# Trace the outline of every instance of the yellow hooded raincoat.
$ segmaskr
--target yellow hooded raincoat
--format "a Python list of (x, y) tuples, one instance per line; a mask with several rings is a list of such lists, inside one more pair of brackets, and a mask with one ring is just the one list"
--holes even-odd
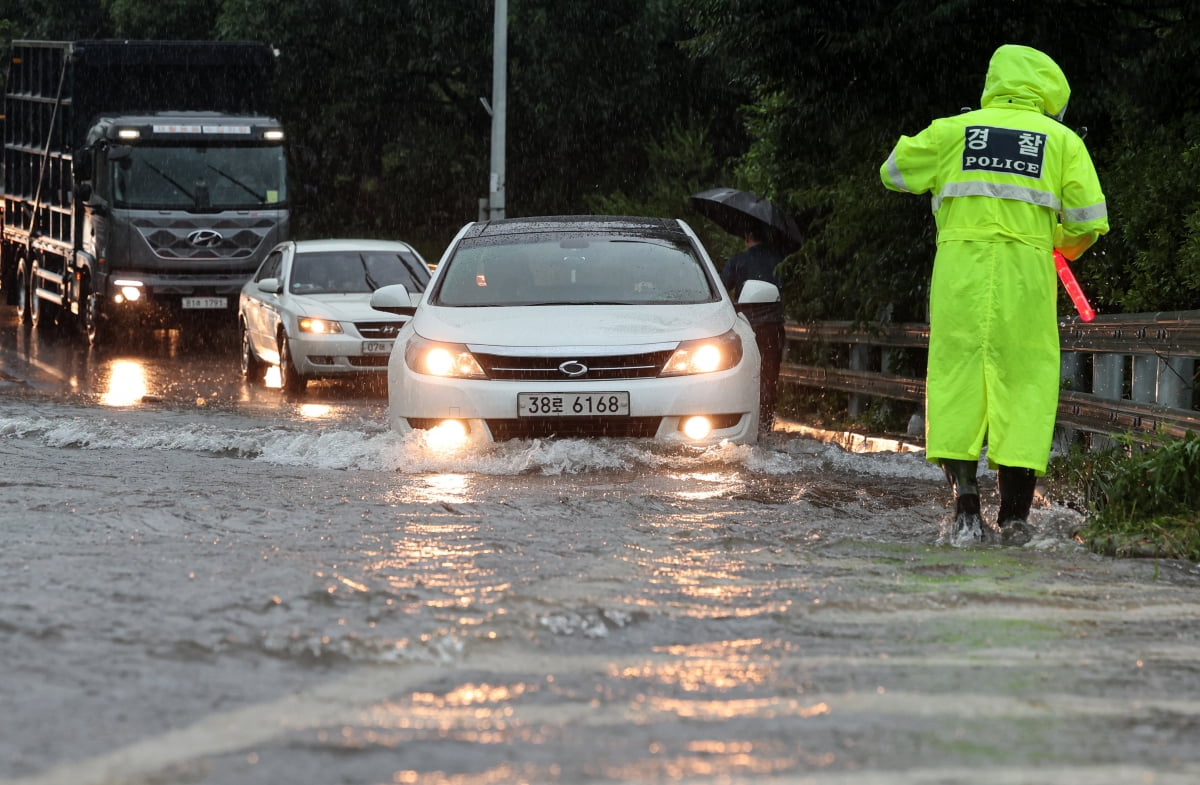
[(944, 459), (977, 460), (986, 438), (989, 465), (1024, 467), (1045, 474), (1057, 410), (1060, 370), (1057, 316), (1057, 281), (1051, 250), (1057, 247), (1074, 260), (1108, 230), (1106, 204), (1091, 159), (1080, 137), (1059, 122), (1071, 92), (1063, 72), (1049, 56), (1025, 46), (1005, 45), (996, 50), (990, 62), (979, 110), (937, 120), (914, 137), (902, 136), (880, 171), (884, 186), (897, 191), (930, 194), (938, 234), (930, 297), (930, 337), (927, 385), (927, 456), (930, 461)]

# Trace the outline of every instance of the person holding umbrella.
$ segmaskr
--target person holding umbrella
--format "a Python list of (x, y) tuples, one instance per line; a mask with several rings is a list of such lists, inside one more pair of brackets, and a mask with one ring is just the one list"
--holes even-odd
[[(785, 316), (781, 301), (750, 305), (738, 306), (753, 328), (761, 360), (760, 373), (760, 431), (768, 432), (773, 429), (778, 379), (782, 358), (785, 334)], [(782, 255), (764, 242), (759, 229), (748, 227), (743, 232), (745, 250), (729, 258), (721, 270), (722, 283), (729, 290), (736, 301), (745, 282), (751, 280), (765, 281), (781, 287), (776, 269), (782, 261)]]
[[(752, 280), (766, 281), (782, 289), (777, 269), (783, 259), (783, 252), (790, 252), (799, 247), (802, 238), (794, 222), (774, 204), (749, 192), (726, 188), (719, 188), (692, 195), (691, 202), (693, 207), (727, 231), (743, 238), (746, 250), (729, 258), (721, 269), (722, 282), (736, 301), (745, 282)], [(760, 376), (760, 431), (769, 431), (773, 428), (778, 381), (785, 339), (785, 317), (782, 301), (739, 306), (754, 330), (761, 359)]]
[(966, 545), (984, 540), (976, 473), (985, 439), (989, 466), (997, 469), (1000, 499), (997, 521), (1001, 542), (1021, 545), (1032, 536), (1026, 524), (1038, 477), (1046, 472), (1058, 405), (1060, 362), (1054, 249), (1074, 261), (1109, 229), (1105, 198), (1086, 147), (1078, 135), (1061, 123), (1071, 90), (1061, 68), (1048, 55), (1026, 46), (1002, 45), (992, 55), (986, 75), (980, 109), (936, 120), (914, 137), (902, 136), (879, 172), (885, 187), (895, 191), (932, 194), (937, 243), (930, 293), (930, 325), (926, 401), (926, 457), (943, 467), (955, 497), (954, 545)]

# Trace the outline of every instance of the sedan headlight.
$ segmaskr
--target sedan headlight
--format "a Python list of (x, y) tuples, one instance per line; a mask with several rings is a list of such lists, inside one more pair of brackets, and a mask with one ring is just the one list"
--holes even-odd
[(336, 321), (317, 318), (304, 317), (299, 320), (299, 328), (301, 332), (313, 334), (339, 334), (343, 332), (340, 322)]
[(436, 342), (427, 340), (419, 336), (414, 336), (408, 341), (405, 351), (405, 360), (408, 367), (416, 373), (448, 378), (463, 378), (482, 379), (487, 378), (483, 370), (466, 345)]
[(735, 331), (731, 330), (725, 334), (713, 338), (687, 341), (680, 343), (660, 373), (659, 376), (671, 376), (697, 374), (727, 370), (734, 367), (740, 362), (743, 353), (741, 339)]

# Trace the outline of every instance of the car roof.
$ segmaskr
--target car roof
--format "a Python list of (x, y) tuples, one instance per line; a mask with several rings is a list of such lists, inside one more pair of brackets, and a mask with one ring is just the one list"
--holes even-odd
[(656, 236), (674, 235), (683, 238), (686, 234), (678, 219), (631, 216), (586, 215), (560, 215), (501, 219), (475, 223), (464, 233), (464, 238), (496, 237), (501, 235), (557, 232), (580, 233), (646, 234)]
[(369, 239), (339, 238), (320, 239), (293, 241), (296, 253), (326, 252), (331, 251), (373, 250), (378, 251), (401, 250), (414, 251), (413, 247), (408, 243), (400, 241)]

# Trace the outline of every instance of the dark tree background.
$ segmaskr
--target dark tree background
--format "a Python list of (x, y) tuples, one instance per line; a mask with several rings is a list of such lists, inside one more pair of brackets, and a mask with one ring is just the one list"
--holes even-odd
[[(1046, 51), (1061, 64), (1074, 90), (1066, 122), (1082, 129), (1106, 190), (1113, 231), (1075, 266), (1082, 283), (1100, 312), (1200, 309), (1200, 92), (1200, 5), (1189, 0), (847, 0), (837, 3), (784, 0), (509, 0), (507, 214), (634, 212), (685, 218), (697, 229), (719, 261), (738, 248), (735, 240), (689, 210), (687, 195), (719, 184), (747, 188), (779, 202), (797, 216), (809, 241), (787, 261), (785, 299), (795, 319), (923, 320), (934, 238), (928, 200), (883, 190), (877, 170), (900, 134), (914, 134), (935, 117), (977, 106), (990, 53), (1001, 43), (1023, 43)], [(493, 7), (487, 0), (94, 0), (0, 0), (0, 32), (6, 38), (169, 38), (262, 40), (279, 49), (275, 108), (292, 141), (297, 236), (359, 236), (407, 238), (434, 260), (460, 226), (475, 217), (488, 185), (490, 120), (480, 100), (491, 96)]]

